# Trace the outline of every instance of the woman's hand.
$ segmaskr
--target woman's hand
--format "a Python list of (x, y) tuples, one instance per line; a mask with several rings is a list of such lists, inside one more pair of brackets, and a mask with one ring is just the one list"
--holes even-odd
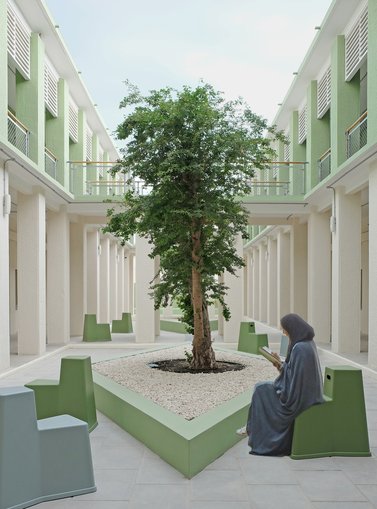
[(272, 354), (271, 354), (276, 360), (276, 362), (272, 362), (273, 364), (278, 370), (280, 372), (282, 367), (282, 363), (280, 357), (276, 352), (272, 352)]

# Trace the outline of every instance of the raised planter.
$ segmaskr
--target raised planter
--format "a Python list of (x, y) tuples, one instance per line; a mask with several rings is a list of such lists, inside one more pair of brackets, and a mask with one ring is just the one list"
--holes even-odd
[(94, 371), (93, 376), (95, 387), (95, 396), (97, 409), (106, 415), (123, 429), (139, 440), (168, 463), (190, 479), (242, 439), (234, 431), (245, 423), (250, 402), (251, 389), (224, 403), (202, 415), (190, 421), (159, 406), (150, 400), (120, 385), (109, 378)]

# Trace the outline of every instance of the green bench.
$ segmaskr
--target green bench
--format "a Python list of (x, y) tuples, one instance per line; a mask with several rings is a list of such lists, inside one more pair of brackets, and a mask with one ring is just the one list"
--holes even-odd
[(336, 366), (334, 367), (326, 367), (324, 381), (324, 392), (325, 402), (311, 407), (298, 416), (295, 420), (291, 455), (291, 459), (300, 459), (333, 456), (371, 456), (369, 444), (362, 376), (362, 370), (348, 366)]
[(238, 351), (260, 355), (259, 348), (263, 346), (268, 346), (268, 334), (259, 334), (255, 333), (255, 322), (241, 322), (240, 327), (238, 343)]
[(98, 324), (96, 318), (96, 314), (85, 314), (84, 321), (83, 340), (84, 342), (101, 341), (111, 341), (110, 325), (106, 323), (104, 324)]
[(114, 333), (132, 333), (133, 331), (132, 321), (131, 317), (131, 313), (127, 312), (123, 312), (125, 313), (122, 313), (122, 318), (119, 320), (113, 320), (112, 322), (112, 326), (111, 331)]
[(37, 419), (41, 419), (64, 414), (68, 414), (88, 423), (89, 433), (98, 425), (97, 421), (91, 361), (90, 356), (68, 356), (61, 359), (60, 380), (47, 380), (41, 379), (33, 380), (25, 386), (34, 390), (37, 415)]

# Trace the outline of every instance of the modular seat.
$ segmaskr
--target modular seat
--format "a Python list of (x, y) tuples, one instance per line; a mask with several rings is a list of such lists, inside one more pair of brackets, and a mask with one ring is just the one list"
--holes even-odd
[(93, 381), (91, 362), (90, 356), (68, 356), (61, 359), (60, 380), (47, 380), (41, 379), (33, 380), (25, 386), (34, 390), (35, 394), (36, 410), (38, 419), (43, 419), (54, 416), (64, 414), (69, 414), (87, 423), (90, 432), (98, 425), (97, 421)]
[(255, 333), (255, 322), (241, 322), (238, 343), (238, 351), (261, 355), (258, 348), (264, 346), (268, 346), (268, 338), (267, 334), (259, 334)]
[(97, 324), (96, 314), (85, 314), (84, 323), (83, 337), (83, 341), (89, 342), (96, 341), (111, 341), (110, 325), (106, 323), (102, 324)]
[(113, 333), (132, 333), (133, 331), (131, 313), (127, 312), (123, 312), (125, 313), (122, 313), (122, 318), (119, 320), (113, 320), (112, 323), (112, 329), (111, 329)]
[(315, 405), (306, 410), (295, 419), (292, 447), (291, 458), (296, 459), (314, 458), (330, 456), (371, 456), (369, 442), (365, 406), (362, 376), (361, 370), (350, 366), (337, 366), (333, 367), (325, 367), (324, 390), (325, 403)]
[(34, 393), (31, 389), (24, 387), (0, 387), (0, 509), (21, 509), (45, 501), (85, 494), (96, 491), (87, 423), (68, 415), (63, 415), (37, 421), (35, 408)]

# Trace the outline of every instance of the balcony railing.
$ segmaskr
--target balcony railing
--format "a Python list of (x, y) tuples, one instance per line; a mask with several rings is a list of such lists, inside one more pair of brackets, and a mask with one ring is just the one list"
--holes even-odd
[(68, 161), (70, 169), (70, 191), (76, 196), (91, 196), (100, 199), (104, 199), (112, 197), (122, 197), (128, 190), (132, 189), (138, 194), (148, 194), (150, 191), (150, 187), (146, 186), (142, 180), (130, 180), (130, 176), (126, 173), (119, 172), (113, 177), (111, 173), (112, 168), (119, 163), (115, 162), (87, 161)]
[(9, 110), (8, 113), (8, 141), (13, 145), (19, 150), (27, 156), (29, 156), (29, 137), (30, 133), (27, 127), (20, 122)]
[(318, 163), (318, 173), (319, 181), (323, 180), (330, 174), (331, 170), (331, 150), (330, 148), (319, 158)]
[(57, 161), (58, 161), (55, 155), (45, 147), (45, 172), (49, 175), (56, 180), (57, 174)]
[(367, 111), (363, 115), (346, 130), (346, 142), (347, 158), (351, 157), (354, 154), (364, 146), (367, 142)]
[(291, 195), (300, 195), (305, 194), (305, 171), (307, 163), (306, 162), (280, 161), (274, 161), (263, 170), (256, 170), (256, 177), (251, 182), (251, 196), (280, 195), (284, 196)]

